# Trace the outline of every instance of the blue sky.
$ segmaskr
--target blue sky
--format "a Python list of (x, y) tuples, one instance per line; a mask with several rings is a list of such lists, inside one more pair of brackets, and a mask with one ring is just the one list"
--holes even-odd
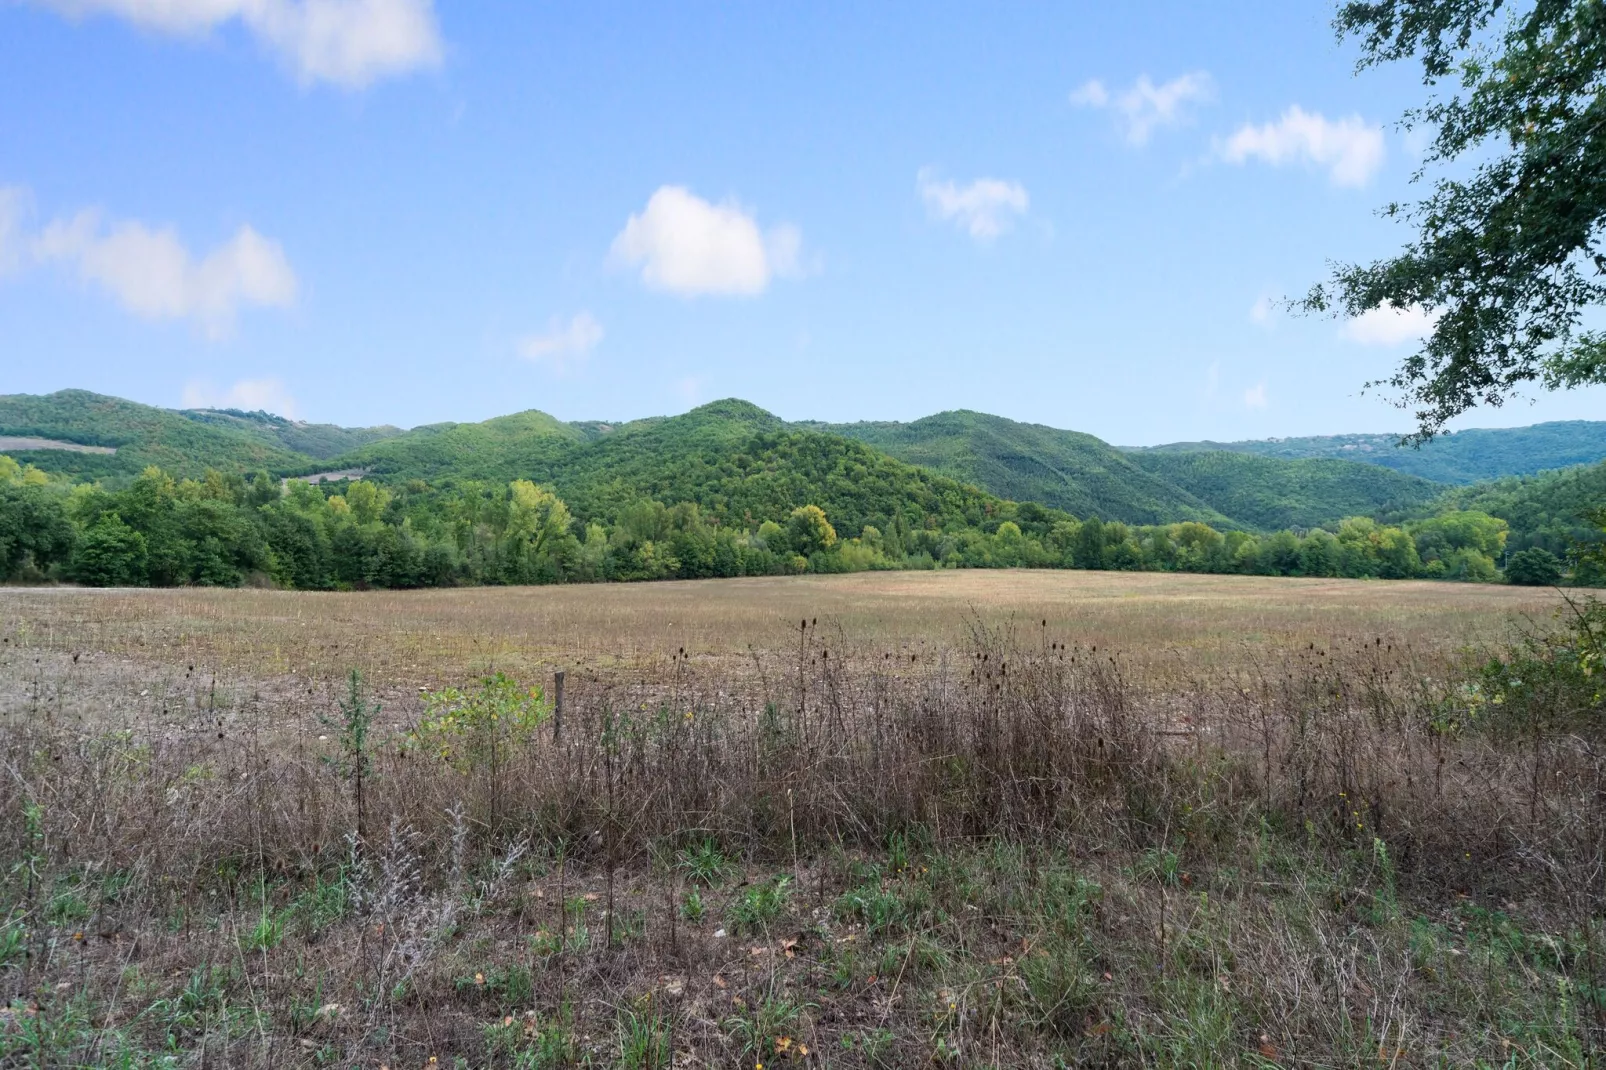
[[(1086, 431), (1121, 444), (1402, 429), (1409, 417), (1359, 389), (1410, 351), (1411, 314), (1356, 324), (1288, 319), (1271, 301), (1320, 279), (1329, 260), (1382, 256), (1407, 236), (1375, 208), (1406, 193), (1414, 147), (1393, 123), (1423, 92), (1410, 68), (1353, 74), (1353, 53), (1333, 40), (1326, 3), (635, 5), (431, 4), (419, 0), (0, 0), (0, 393), (82, 387), (156, 404), (234, 404), (349, 425), (469, 420), (535, 407), (567, 419), (631, 419), (737, 395), (791, 419), (907, 419), (959, 407)], [(1603, 415), (1599, 388), (1473, 414), (1458, 426), (1494, 426)]]

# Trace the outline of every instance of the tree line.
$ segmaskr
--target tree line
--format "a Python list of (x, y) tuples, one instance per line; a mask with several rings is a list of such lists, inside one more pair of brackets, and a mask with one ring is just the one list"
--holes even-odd
[[(1258, 535), (1194, 522), (1141, 526), (1083, 518), (1030, 503), (998, 501), (982, 522), (920, 513), (918, 503), (894, 504), (849, 536), (818, 505), (783, 506), (764, 517), (720, 515), (693, 502), (668, 503), (616, 493), (617, 506), (606, 514), (579, 519), (553, 490), (527, 481), (381, 484), (361, 479), (329, 484), (208, 472), (203, 479), (175, 479), (154, 466), (120, 487), (55, 480), (0, 456), (0, 578), (64, 581), (97, 586), (266, 585), (313, 590), (616, 581), (911, 569), (1022, 567), (1498, 582), (1508, 532), (1505, 521), (1471, 509), (1397, 525), (1355, 516), (1330, 527)], [(1542, 549), (1528, 549), (1505, 561), (1505, 579), (1548, 584), (1563, 579), (1564, 561)], [(1580, 565), (1577, 582), (1600, 580)]]

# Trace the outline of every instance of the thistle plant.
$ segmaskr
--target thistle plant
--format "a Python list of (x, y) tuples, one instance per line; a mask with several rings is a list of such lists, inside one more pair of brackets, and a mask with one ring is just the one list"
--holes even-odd
[(325, 759), (338, 776), (349, 783), (355, 809), (356, 827), (356, 845), (359, 849), (365, 840), (366, 828), (364, 798), (364, 783), (372, 768), (370, 733), (381, 707), (368, 703), (364, 695), (360, 671), (352, 669), (349, 676), (347, 698), (338, 702), (338, 717), (321, 719), (325, 725), (338, 732), (338, 753)]

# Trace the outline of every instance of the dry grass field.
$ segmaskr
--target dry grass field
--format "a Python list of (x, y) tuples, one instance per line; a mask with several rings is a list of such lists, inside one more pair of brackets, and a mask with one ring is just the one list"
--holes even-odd
[(1442, 655), (1502, 638), (1514, 621), (1548, 617), (1561, 602), (1554, 590), (1487, 585), (1072, 571), (976, 570), (523, 588), (476, 588), (406, 592), (316, 593), (216, 589), (122, 590), (0, 588), (0, 629), (33, 650), (114, 655), (159, 664), (197, 664), (228, 674), (326, 676), (359, 667), (375, 681), (412, 688), (459, 682), (494, 666), (533, 676), (551, 669), (645, 670), (681, 653), (734, 668), (757, 652), (790, 656), (796, 650), (800, 620), (816, 621), (833, 640), (861, 650), (941, 649), (962, 639), (971, 623), (1047, 625), (1055, 640), (1117, 651), (1137, 667), (1203, 672), (1301, 648), (1385, 639)]
[[(0, 589), (0, 1066), (720, 1067), (1598, 1066), (1606, 1025), (1606, 742), (1591, 655), (1556, 591), (1465, 585), (993, 570), (538, 588), (320, 594), (267, 591)], [(565, 721), (526, 689), (568, 672)]]

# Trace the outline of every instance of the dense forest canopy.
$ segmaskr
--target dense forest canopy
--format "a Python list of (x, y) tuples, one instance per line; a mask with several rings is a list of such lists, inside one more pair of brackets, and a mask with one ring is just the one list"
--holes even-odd
[[(564, 422), (535, 409), (472, 424), (434, 424), (403, 431), (391, 427), (343, 428), (232, 410), (166, 410), (82, 391), (64, 391), (46, 396), (0, 396), (0, 450), (50, 473), (84, 479), (131, 479), (152, 463), (180, 478), (199, 478), (209, 468), (242, 474), (262, 469), (278, 476), (344, 471), (388, 483), (472, 479), (500, 482), (521, 478), (560, 485), (570, 498), (580, 495), (572, 480), (590, 481), (594, 469), (627, 466), (629, 453), (690, 450), (729, 455), (759, 432), (809, 434), (858, 441), (874, 451), (1006, 499), (1035, 502), (1077, 515), (1140, 525), (1200, 520), (1218, 527), (1258, 530), (1332, 523), (1348, 515), (1394, 515), (1402, 501), (1420, 498), (1425, 485), (1375, 476), (1378, 465), (1446, 484), (1463, 484), (1606, 460), (1606, 422), (1577, 421), (1508, 429), (1463, 431), (1416, 448), (1400, 448), (1398, 435), (1349, 435), (1228, 443), (1180, 443), (1143, 450), (1118, 449), (1092, 436), (973, 412), (949, 412), (908, 423), (788, 423), (754, 405), (734, 400), (711, 403), (682, 416), (624, 422)], [(1148, 453), (1202, 453), (1222, 450), (1282, 460), (1340, 460), (1343, 466), (1243, 465), (1230, 480), (1197, 477), (1229, 462), (1193, 462), (1169, 471)], [(8, 436), (39, 438), (116, 450), (112, 455), (26, 448), (3, 440)], [(1286, 501), (1286, 508), (1265, 509), (1267, 495)]]
[(1132, 455), (1135, 465), (1213, 503), (1224, 513), (1262, 530), (1323, 525), (1337, 515), (1407, 514), (1423, 508), (1443, 492), (1443, 486), (1424, 479), (1381, 468), (1328, 459), (1285, 459), (1222, 451), (1180, 453), (1155, 451)]
[(1597, 462), (1606, 459), (1606, 421), (1553, 421), (1517, 428), (1472, 428), (1440, 435), (1424, 443), (1402, 446), (1400, 434), (1373, 433), (1280, 438), (1231, 442), (1182, 442), (1128, 451), (1136, 454), (1156, 452), (1189, 453), (1221, 450), (1288, 459), (1332, 459), (1357, 461), (1447, 484), (1467, 484), (1508, 476), (1527, 476), (1550, 470)]
[[(302, 425), (260, 413), (161, 410), (79, 391), (42, 398), (0, 398), (0, 433), (113, 447), (115, 455), (37, 449), (0, 459), (0, 578), (56, 578), (101, 585), (270, 583), (309, 589), (686, 578), (903, 568), (1047, 567), (1493, 581), (1513, 550), (1525, 553), (1513, 578), (1598, 579), (1587, 557), (1568, 573), (1576, 547), (1599, 539), (1588, 509), (1606, 497), (1606, 464), (1455, 488), (1372, 465), (1323, 458), (1260, 456), (1243, 452), (1157, 450), (1126, 454), (1090, 437), (973, 413), (950, 413), (909, 424), (846, 425), (790, 424), (744, 401), (719, 401), (677, 417), (623, 423), (566, 423), (534, 410), (475, 424), (441, 424), (405, 431)], [(332, 458), (291, 450), (298, 435), (323, 447), (356, 443)], [(1019, 500), (999, 488), (1040, 488), (1051, 501)]]
[[(1462, 509), (1393, 526), (1354, 516), (1327, 528), (1259, 535), (1192, 522), (1135, 527), (1002, 500), (889, 460), (872, 465), (856, 452), (810, 456), (810, 441), (783, 435), (756, 439), (761, 448), (730, 463), (733, 480), (692, 460), (662, 486), (694, 490), (697, 496), (675, 502), (623, 494), (619, 480), (604, 478), (582, 514), (547, 486), (520, 479), (504, 484), (467, 480), (437, 487), (413, 479), (396, 488), (362, 479), (325, 484), (209, 472), (201, 480), (177, 480), (153, 466), (120, 488), (58, 480), (0, 457), (0, 572), (7, 578), (63, 578), (93, 585), (235, 585), (253, 581), (306, 589), (599, 581), (860, 571), (868, 569), (1026, 567), (1177, 571), (1270, 575), (1497, 580), (1509, 533), (1508, 522), (1480, 510)], [(837, 515), (811, 501), (795, 506), (792, 492), (813, 493), (839, 507)], [(1532, 553), (1561, 569), (1559, 557), (1532, 541)], [(709, 476), (700, 484), (676, 483), (689, 475)]]
[(1233, 526), (1237, 522), (1186, 490), (1151, 475), (1118, 450), (1092, 435), (1017, 422), (976, 412), (960, 411), (943, 413), (908, 423), (877, 422), (805, 425), (814, 429), (856, 439), (899, 459), (981, 486), (1003, 497), (1038, 502), (1081, 515), (1139, 523), (1190, 520)]

